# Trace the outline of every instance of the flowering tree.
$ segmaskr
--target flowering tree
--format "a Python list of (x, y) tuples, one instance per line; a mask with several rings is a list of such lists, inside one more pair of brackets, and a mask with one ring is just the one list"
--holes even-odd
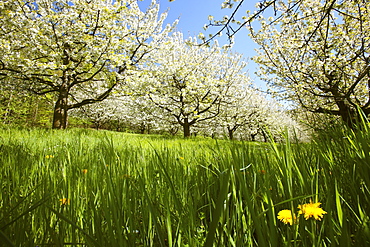
[(87, 120), (94, 124), (94, 127), (98, 129), (102, 127), (102, 126), (119, 131), (123, 129), (128, 129), (131, 131), (137, 131), (142, 134), (166, 129), (171, 122), (166, 114), (162, 109), (155, 106), (152, 101), (149, 100), (146, 95), (136, 95), (128, 92), (127, 95), (119, 94), (115, 92), (104, 101), (89, 105), (86, 105), (71, 112), (73, 115)]
[(130, 129), (137, 130), (142, 134), (147, 133), (151, 133), (151, 131), (155, 131), (162, 127), (162, 125), (163, 113), (162, 109), (158, 109), (146, 96), (136, 95), (132, 95), (122, 98), (121, 102), (119, 114), (117, 114), (117, 119), (128, 124)]
[[(205, 24), (204, 29), (206, 30), (210, 27), (216, 27), (219, 29), (214, 33), (209, 35), (208, 39), (203, 34), (202, 39), (206, 44), (207, 43), (219, 36), (225, 32), (231, 43), (232, 43), (236, 34), (242, 29), (247, 26), (267, 12), (273, 13), (276, 18), (282, 17), (286, 14), (290, 14), (293, 12), (297, 11), (297, 6), (307, 0), (258, 0), (254, 2), (253, 1), (239, 0), (224, 0), (221, 5), (221, 9), (229, 9), (232, 11), (227, 15), (223, 16), (223, 18), (219, 19), (214, 19), (213, 15), (209, 15), (209, 23)], [(324, 11), (331, 11), (332, 5), (333, 0), (322, 0)], [(278, 4), (283, 2), (284, 3), (289, 3), (289, 7), (284, 10), (286, 11), (278, 11)], [(319, 25), (323, 24), (321, 20)], [(247, 10), (244, 12), (245, 8)], [(356, 0), (349, 0), (354, 1)]]
[(331, 1), (323, 2), (319, 0), (305, 0), (296, 6), (297, 10), (293, 12), (286, 11), (296, 2), (294, 0), (287, 4), (280, 3), (277, 9), (286, 14), (278, 19), (271, 18), (267, 19), (260, 18), (261, 29), (257, 31), (251, 30), (254, 40), (261, 46), (254, 60), (261, 65), (260, 75), (276, 89), (278, 94), (284, 98), (292, 100), (311, 112), (333, 114), (341, 117), (344, 122), (353, 128), (353, 120), (356, 116), (358, 106), (366, 115), (370, 114), (370, 32), (370, 3), (366, 1)]
[(124, 84), (125, 80), (136, 67), (145, 62), (148, 54), (159, 44), (171, 29), (170, 24), (163, 30), (162, 25), (167, 14), (159, 14), (159, 7), (154, 0), (146, 12), (142, 12), (139, 8), (136, 0), (58, 0), (36, 0), (31, 2), (23, 1), (0, 1), (0, 27), (0, 79), (10, 79), (20, 87), (31, 91), (39, 95), (54, 93), (56, 99), (54, 109), (53, 128), (67, 128), (68, 110), (104, 100), (110, 95), (113, 89)]
[(148, 69), (149, 73), (141, 77), (145, 91), (151, 101), (158, 107), (165, 111), (182, 126), (185, 138), (190, 136), (190, 127), (196, 123), (216, 117), (220, 112), (220, 107), (226, 95), (228, 95), (230, 87), (237, 81), (242, 74), (241, 70), (245, 65), (240, 55), (228, 52), (219, 47), (217, 43), (210, 48), (198, 45), (196, 39), (191, 38), (187, 40), (183, 39), (182, 34), (177, 33), (164, 42), (157, 52), (158, 59), (155, 63), (148, 65)]
[(221, 112), (217, 117), (206, 122), (196, 126), (200, 129), (206, 129), (212, 136), (217, 135), (227, 135), (230, 140), (234, 139), (237, 135), (239, 139), (249, 139), (253, 141), (263, 138), (266, 142), (270, 135), (276, 139), (280, 138), (281, 134), (285, 129), (289, 129), (291, 133), (297, 131), (302, 132), (301, 128), (283, 108), (280, 104), (272, 100), (267, 99), (252, 87), (242, 86), (244, 87), (235, 87), (232, 96), (225, 100), (228, 102), (222, 107)]
[[(267, 10), (275, 6), (276, 0), (262, 0), (258, 1), (255, 5), (255, 10), (251, 13), (252, 6), (251, 1), (239, 0), (224, 0), (221, 5), (221, 9), (232, 9), (231, 16), (225, 15), (221, 20), (215, 20), (213, 15), (208, 15), (209, 22), (203, 26), (206, 31), (210, 27), (218, 27), (218, 31), (213, 34), (209, 34), (208, 38), (202, 34), (200, 37), (204, 43), (208, 44), (212, 40), (221, 35), (224, 31), (228, 38), (230, 43), (233, 43), (235, 34), (239, 32), (242, 28), (249, 24)], [(243, 6), (248, 8), (247, 12), (246, 10), (247, 15), (243, 15), (240, 19), (239, 14), (243, 8)], [(296, 1), (302, 1), (298, 0)]]
[(238, 86), (233, 88), (233, 94), (226, 99), (226, 103), (222, 110), (221, 115), (215, 120), (219, 123), (216, 125), (222, 126), (227, 133), (230, 140), (234, 139), (234, 133), (239, 129), (258, 125), (262, 121), (261, 116), (263, 116), (265, 111), (264, 107), (267, 101), (257, 93), (254, 89), (247, 85), (241, 85), (237, 84)]
[(100, 129), (108, 123), (112, 121), (116, 118), (118, 111), (118, 106), (115, 104), (115, 100), (114, 100), (109, 97), (103, 101), (98, 102), (94, 104), (88, 104), (83, 106), (79, 108), (77, 108), (71, 111), (71, 116), (75, 116), (82, 119), (88, 120), (88, 122), (92, 123), (95, 129), (99, 130)]

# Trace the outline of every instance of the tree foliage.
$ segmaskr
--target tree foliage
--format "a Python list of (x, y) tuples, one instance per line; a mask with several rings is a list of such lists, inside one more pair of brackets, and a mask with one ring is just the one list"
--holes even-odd
[[(367, 116), (370, 112), (369, 81), (369, 2), (362, 0), (323, 0), (262, 0), (257, 2), (253, 11), (247, 10), (246, 15), (240, 17), (242, 11), (250, 2), (243, 0), (224, 0), (222, 7), (231, 9), (231, 16), (225, 16), (220, 20), (215, 20), (210, 16), (210, 21), (204, 28), (219, 27), (216, 33), (203, 41), (207, 43), (224, 31), (232, 43), (234, 37), (242, 28), (247, 27), (251, 32), (253, 38), (260, 47), (258, 55), (254, 60), (261, 65), (261, 77), (268, 81), (278, 95), (285, 99), (292, 100), (305, 109), (315, 113), (323, 113), (339, 116), (351, 127), (358, 116), (356, 108), (360, 108)], [(270, 14), (269, 18), (263, 17)]]
[(33, 94), (27, 91), (19, 91), (6, 81), (3, 81), (0, 85), (0, 125), (6, 125), (28, 127), (42, 126), (43, 127), (50, 125), (52, 109), (52, 99), (51, 95), (44, 95), (41, 97)]
[(199, 46), (196, 39), (192, 38), (184, 40), (181, 33), (176, 33), (171, 37), (169, 37), (167, 41), (163, 43), (157, 52), (157, 59), (155, 63), (148, 66), (149, 73), (142, 77), (143, 85), (147, 89), (147, 94), (151, 101), (157, 106), (161, 108), (174, 118), (178, 124), (182, 125), (184, 132), (184, 136), (190, 136), (190, 127), (196, 123), (216, 117), (220, 112), (220, 108), (226, 96), (232, 93), (231, 89), (234, 84), (244, 79), (247, 84), (249, 79), (243, 74), (242, 70), (245, 65), (241, 55), (232, 53), (219, 47), (217, 42), (211, 47)]
[[(324, 2), (317, 0), (305, 0), (298, 3), (292, 1), (288, 4), (280, 3), (276, 9), (285, 14), (279, 18), (260, 18), (261, 28), (256, 32), (251, 26), (252, 37), (261, 46), (254, 60), (261, 65), (260, 75), (274, 87), (279, 95), (286, 99), (292, 100), (307, 110), (318, 113), (327, 113), (340, 116), (350, 127), (356, 115), (358, 106), (365, 114), (370, 114), (370, 28), (370, 3), (365, 1), (330, 1)], [(296, 11), (289, 11), (293, 4)]]
[(169, 25), (163, 29), (163, 22), (167, 14), (159, 14), (159, 5), (153, 0), (149, 8), (144, 12), (139, 9), (136, 1), (130, 0), (114, 0), (110, 1), (100, 0), (62, 0), (58, 1), (50, 0), (37, 0), (32, 2), (20, 1), (1, 1), (0, 32), (0, 79), (10, 80), (18, 86), (39, 95), (52, 93), (56, 95), (53, 124), (53, 128), (66, 128), (67, 124), (68, 110), (104, 100), (114, 89), (123, 84), (129, 73), (147, 58), (147, 54), (151, 52), (173, 27)]

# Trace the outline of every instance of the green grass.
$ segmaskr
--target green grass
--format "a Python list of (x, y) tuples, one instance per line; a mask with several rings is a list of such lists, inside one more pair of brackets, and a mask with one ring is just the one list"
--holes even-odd
[[(336, 131), (334, 139), (323, 135), (310, 144), (272, 144), (219, 141), (204, 138), (188, 139), (173, 139), (161, 136), (148, 136), (78, 129), (64, 131), (0, 129), (0, 172), (1, 176), (0, 219), (0, 246), (208, 246), (365, 246), (370, 244), (370, 191), (370, 132), (364, 123), (364, 130), (358, 133), (342, 130)], [(320, 222), (297, 215), (297, 224), (287, 225), (276, 219), (279, 210), (288, 209), (298, 213), (298, 205), (310, 202), (322, 202), (321, 206), (327, 213)], [(62, 204), (61, 199), (69, 203)]]

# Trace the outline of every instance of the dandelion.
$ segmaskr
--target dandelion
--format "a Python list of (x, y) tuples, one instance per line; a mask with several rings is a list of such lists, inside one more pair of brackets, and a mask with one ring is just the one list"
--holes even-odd
[(69, 205), (70, 203), (70, 199), (64, 198), (60, 199), (59, 198), (60, 204), (61, 205)]
[(184, 157), (180, 157), (178, 158), (184, 160)]
[(303, 214), (305, 219), (307, 220), (311, 217), (315, 218), (315, 220), (320, 220), (322, 219), (324, 214), (326, 214), (328, 213), (321, 208), (320, 207), (321, 203), (320, 202), (314, 203), (311, 200), (311, 202), (306, 204), (300, 205), (297, 207), (300, 209), (298, 213), (299, 214)]
[(47, 159), (51, 158), (54, 158), (54, 156), (52, 155), (46, 155), (45, 158)]
[[(277, 218), (283, 222), (284, 224), (288, 224), (292, 225), (293, 223), (293, 216), (291, 210), (290, 210), (284, 209), (286, 210), (281, 210), (278, 214)], [(296, 218), (294, 215), (294, 222)]]
[(82, 169), (82, 173), (85, 174), (86, 174), (88, 170), (86, 169)]

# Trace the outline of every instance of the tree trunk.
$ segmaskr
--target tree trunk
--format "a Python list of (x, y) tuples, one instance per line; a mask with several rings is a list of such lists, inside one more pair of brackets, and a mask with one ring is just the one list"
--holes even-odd
[(332, 93), (334, 97), (335, 102), (339, 109), (339, 114), (342, 120), (349, 128), (354, 129), (356, 124), (357, 119), (356, 118), (358, 117), (355, 110), (353, 110), (348, 102), (344, 96), (340, 94), (337, 87), (332, 88)]
[(62, 86), (60, 89), (59, 93), (58, 98), (55, 104), (54, 111), (52, 127), (54, 129), (66, 129), (67, 125), (68, 117), (68, 91), (66, 86)]
[(139, 127), (140, 134), (145, 134), (145, 131), (146, 127), (145, 123), (141, 123)]
[(355, 129), (358, 121), (358, 116), (355, 111), (351, 109), (348, 105), (344, 104), (339, 108), (339, 113), (342, 120), (350, 129)]
[(258, 131), (257, 133), (251, 134), (249, 135), (251, 135), (251, 139), (253, 142), (256, 141), (256, 136), (258, 135)]
[(263, 130), (261, 131), (264, 139), (264, 142), (268, 142), (268, 137), (265, 131)]
[(11, 112), (11, 102), (13, 99), (13, 93), (10, 93), (9, 98), (6, 105), (5, 112), (3, 115), (3, 123), (5, 124), (10, 122), (6, 122)]
[(101, 122), (99, 121), (94, 121), (93, 123), (95, 127), (96, 130), (99, 130), (101, 126)]
[(33, 121), (32, 120), (32, 125), (35, 126), (37, 122), (38, 113), (39, 111), (38, 112), (40, 102), (38, 101), (35, 107), (32, 119)]
[(234, 130), (233, 128), (227, 127), (228, 131), (229, 139), (232, 140), (233, 140), (233, 136)]
[(169, 133), (173, 136), (176, 135), (179, 129), (180, 128), (174, 126), (169, 129)]
[(184, 119), (183, 127), (184, 137), (186, 138), (190, 137), (190, 125), (187, 118)]

